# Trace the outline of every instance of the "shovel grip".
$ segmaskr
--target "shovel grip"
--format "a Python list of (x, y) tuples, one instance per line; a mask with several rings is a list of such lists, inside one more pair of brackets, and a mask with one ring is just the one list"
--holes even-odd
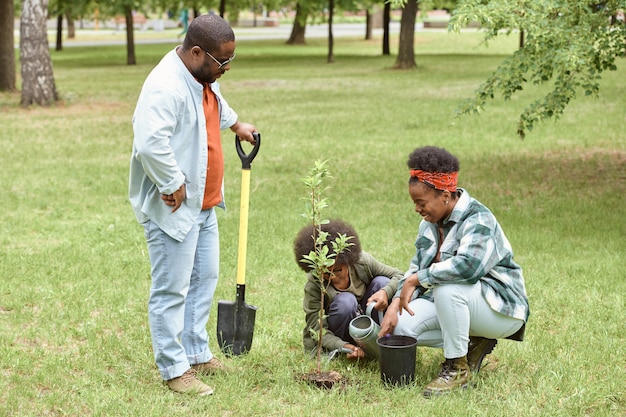
[(241, 144), (241, 140), (238, 135), (235, 135), (235, 142), (237, 153), (242, 163), (242, 169), (251, 169), (251, 163), (255, 157), (259, 150), (261, 142), (261, 136), (259, 132), (254, 132), (253, 135), (255, 142), (253, 149), (247, 154), (243, 149)]

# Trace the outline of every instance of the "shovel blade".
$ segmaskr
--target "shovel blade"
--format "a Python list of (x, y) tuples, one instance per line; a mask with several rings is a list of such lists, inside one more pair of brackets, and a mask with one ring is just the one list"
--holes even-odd
[(218, 307), (217, 330), (217, 338), (220, 348), (225, 355), (229, 356), (245, 354), (251, 350), (254, 328), (257, 307), (241, 302), (237, 302), (218, 301)]

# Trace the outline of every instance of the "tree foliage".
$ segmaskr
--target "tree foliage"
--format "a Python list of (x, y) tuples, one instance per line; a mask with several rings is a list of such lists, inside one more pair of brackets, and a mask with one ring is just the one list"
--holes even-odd
[(517, 134), (523, 138), (537, 122), (552, 118), (557, 120), (570, 102), (581, 91), (588, 96), (598, 97), (601, 73), (607, 70), (616, 70), (616, 59), (624, 55), (626, 44), (626, 28), (622, 14), (626, 6), (626, 0), (610, 0), (597, 2), (574, 0), (501, 0), (497, 1), (461, 0), (454, 11), (451, 22), (452, 30), (458, 31), (472, 21), (478, 22), (485, 30), (485, 41), (520, 30), (525, 34), (524, 45), (511, 56), (501, 63), (498, 67), (476, 91), (473, 97), (464, 102), (457, 110), (459, 115), (481, 113), (487, 101), (499, 95), (508, 101), (515, 93), (522, 91), (525, 85), (550, 85), (551, 89), (545, 96), (534, 101), (522, 111), (517, 126)]

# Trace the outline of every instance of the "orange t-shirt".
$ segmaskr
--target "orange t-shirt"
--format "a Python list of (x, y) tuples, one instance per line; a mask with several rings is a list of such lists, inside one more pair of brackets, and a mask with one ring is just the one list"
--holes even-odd
[(206, 121), (208, 158), (206, 182), (202, 207), (203, 210), (208, 209), (217, 205), (222, 201), (222, 189), (224, 170), (224, 162), (221, 141), (220, 116), (217, 98), (210, 88), (209, 84), (205, 84), (203, 91), (203, 105)]

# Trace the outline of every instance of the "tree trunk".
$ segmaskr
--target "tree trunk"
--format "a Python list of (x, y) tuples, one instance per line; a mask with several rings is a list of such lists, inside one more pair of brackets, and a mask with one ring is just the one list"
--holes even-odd
[(398, 57), (394, 66), (395, 69), (410, 69), (416, 67), (414, 52), (414, 39), (415, 25), (417, 10), (417, 0), (408, 0), (405, 5), (402, 11), (400, 32)]
[(134, 26), (133, 19), (132, 10), (130, 6), (125, 6), (126, 33), (127, 43), (127, 65), (136, 65), (135, 51), (134, 44)]
[(390, 15), (391, 7), (390, 2), (384, 2), (383, 19), (383, 33), (382, 48), (382, 52), (383, 56), (390, 55)]
[(291, 33), (289, 38), (286, 43), (293, 45), (301, 45), (305, 44), (305, 30), (306, 26), (307, 14), (305, 10), (298, 3), (296, 6), (296, 13)]
[(370, 9), (366, 9), (366, 23), (365, 40), (371, 40), (372, 38), (372, 18), (371, 14)]
[(14, 91), (16, 88), (16, 79), (14, 37), (14, 7), (13, 0), (0, 0), (0, 91)]
[(55, 85), (48, 43), (46, 23), (48, 0), (24, 0), (22, 4), (22, 10), (20, 24), (20, 54), (22, 85), (21, 106), (28, 106), (32, 104), (43, 105), (49, 105), (59, 100)]
[(328, 52), (327, 63), (334, 63), (334, 42), (332, 26), (333, 25), (334, 5), (334, 0), (329, 0), (328, 7), (329, 11), (328, 28)]
[(63, 16), (64, 15), (60, 14), (57, 17), (57, 25), (56, 42), (56, 46), (55, 50), (57, 51), (61, 51), (63, 49), (62, 44), (62, 38), (63, 20)]
[(226, 0), (220, 0), (219, 7), (219, 13), (220, 17), (224, 18), (225, 13), (226, 9)]
[(70, 39), (74, 39), (75, 37), (75, 23), (73, 18), (69, 12), (64, 16), (66, 17), (67, 25), (67, 38)]

